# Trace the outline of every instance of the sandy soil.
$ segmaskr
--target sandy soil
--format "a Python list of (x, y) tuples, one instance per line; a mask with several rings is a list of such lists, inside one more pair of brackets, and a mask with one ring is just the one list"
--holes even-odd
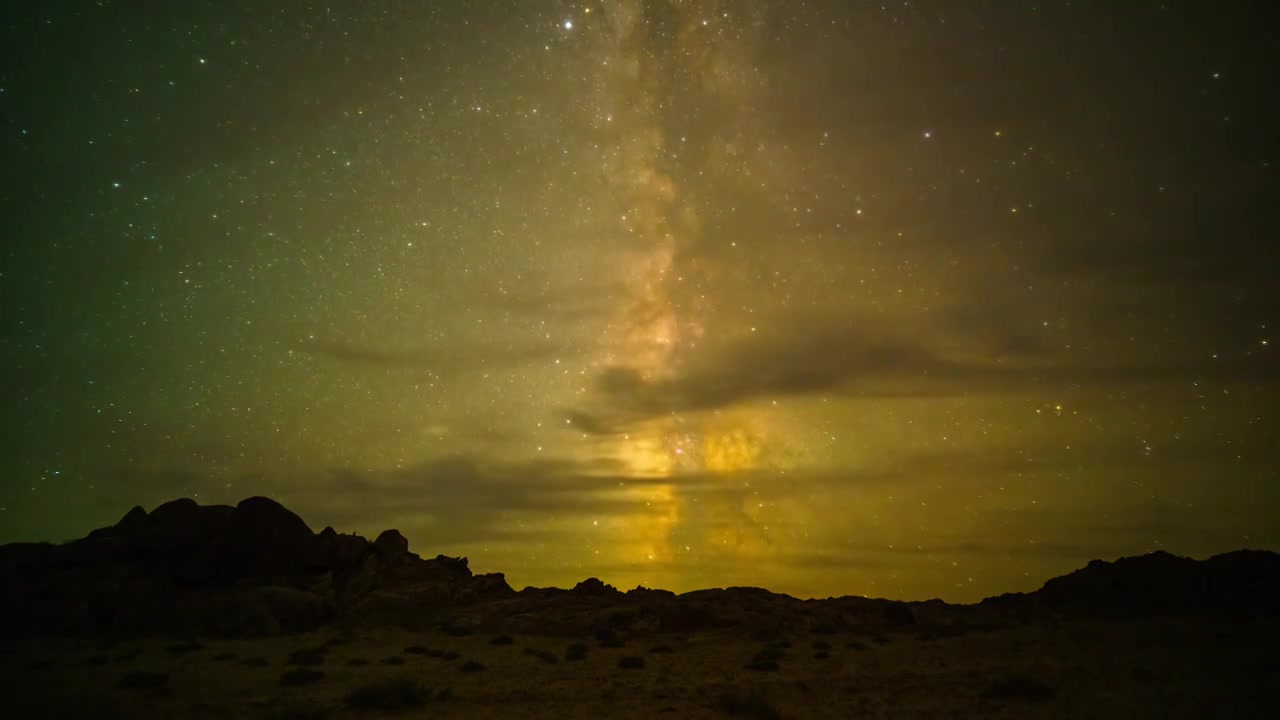
[[(0, 718), (366, 718), (817, 718), (1267, 718), (1280, 698), (1280, 623), (1272, 620), (1232, 624), (1225, 622), (1066, 623), (937, 637), (921, 632), (885, 636), (845, 633), (768, 639), (740, 634), (655, 635), (622, 640), (624, 647), (603, 647), (596, 638), (577, 639), (587, 647), (584, 660), (565, 659), (572, 637), (514, 636), (510, 644), (493, 644), (493, 633), (461, 637), (384, 628), (333, 629), (304, 636), (258, 640), (207, 640), (185, 644), (174, 639), (8, 644), (0, 657), (4, 680)], [(421, 684), (423, 705), (400, 710), (352, 707), (351, 692), (391, 678)], [(308, 685), (282, 687), (282, 676), (299, 668), (324, 673)], [(136, 676), (159, 687), (119, 688), (122, 679), (139, 671), (168, 677)], [(777, 658), (777, 670), (744, 667), (762, 651)], [(308, 659), (317, 665), (290, 664), (291, 653), (312, 649)], [(623, 657), (643, 658), (643, 668), (620, 668)]]

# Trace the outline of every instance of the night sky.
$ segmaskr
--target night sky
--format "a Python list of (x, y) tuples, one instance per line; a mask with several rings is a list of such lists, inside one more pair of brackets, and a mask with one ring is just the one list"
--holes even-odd
[(321, 3), (111, 1), (7, 4), (0, 20), (0, 388), (0, 541), (68, 539), (178, 496), (216, 504), (267, 494), (321, 527), (368, 535), (396, 526), (422, 555), (467, 555), (476, 571), (504, 571), (512, 585), (569, 586), (591, 575), (623, 588), (753, 585), (806, 597), (848, 594), (957, 601), (1028, 589), (1087, 562), (1161, 549), (1197, 557), (1244, 547), (1280, 548), (1280, 294), (1272, 277), (1280, 274), (1280, 59), (1274, 25), (1248, 13), (1248, 2), (891, 2), (331, 0)]

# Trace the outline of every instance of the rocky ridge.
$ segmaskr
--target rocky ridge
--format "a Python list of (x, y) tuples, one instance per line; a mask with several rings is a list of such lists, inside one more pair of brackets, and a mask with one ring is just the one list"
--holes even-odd
[(386, 530), (373, 541), (327, 528), (315, 534), (301, 518), (273, 500), (255, 496), (234, 506), (202, 506), (187, 498), (166, 503), (149, 512), (135, 506), (116, 524), (66, 544), (22, 543), (0, 546), (0, 632), (10, 636), (195, 635), (242, 637), (306, 631), (327, 624), (373, 623), (440, 628), (462, 635), (484, 629), (555, 635), (676, 632), (734, 629), (764, 635), (803, 631), (819, 634), (856, 629), (878, 632), (914, 631), (940, 634), (1056, 618), (1117, 619), (1185, 614), (1275, 615), (1280, 607), (1280, 554), (1245, 549), (1198, 561), (1161, 552), (1109, 562), (1097, 560), (1030, 593), (1007, 594), (972, 605), (949, 605), (941, 601), (905, 602), (855, 597), (803, 600), (757, 588), (707, 589), (680, 594), (643, 588), (623, 592), (592, 577), (571, 589), (527, 588), (516, 593), (499, 573), (473, 575), (465, 558), (420, 558), (397, 530)]

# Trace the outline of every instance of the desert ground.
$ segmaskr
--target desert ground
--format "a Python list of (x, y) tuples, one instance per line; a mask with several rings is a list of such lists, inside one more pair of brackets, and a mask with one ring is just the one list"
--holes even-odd
[(339, 626), (299, 635), (257, 639), (153, 639), (116, 641), (24, 641), (3, 646), (4, 718), (212, 718), (331, 719), (379, 717), (426, 718), (1204, 718), (1263, 718), (1280, 699), (1280, 623), (1276, 619), (1191, 621), (1184, 619), (1133, 622), (1071, 621), (989, 630), (955, 628), (942, 636), (920, 628), (888, 634), (856, 631), (762, 634), (724, 631), (626, 636), (607, 631), (588, 637), (409, 631), (390, 627)]

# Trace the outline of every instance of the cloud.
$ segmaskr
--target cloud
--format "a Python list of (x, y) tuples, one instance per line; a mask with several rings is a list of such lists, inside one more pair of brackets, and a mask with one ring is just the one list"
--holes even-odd
[(718, 410), (768, 398), (828, 395), (861, 398), (935, 397), (1016, 392), (1047, 385), (1058, 387), (1146, 383), (1202, 377), (1269, 378), (1276, 363), (1259, 357), (1216, 361), (1170, 358), (1159, 360), (1085, 364), (1051, 350), (1048, 342), (1025, 328), (982, 320), (971, 313), (951, 313), (931, 325), (898, 328), (829, 316), (779, 318), (775, 324), (780, 330), (750, 334), (718, 345), (708, 344), (686, 358), (668, 376), (648, 377), (635, 367), (607, 366), (595, 376), (593, 402), (564, 411), (571, 427), (588, 434), (618, 434), (644, 421), (672, 414)]

